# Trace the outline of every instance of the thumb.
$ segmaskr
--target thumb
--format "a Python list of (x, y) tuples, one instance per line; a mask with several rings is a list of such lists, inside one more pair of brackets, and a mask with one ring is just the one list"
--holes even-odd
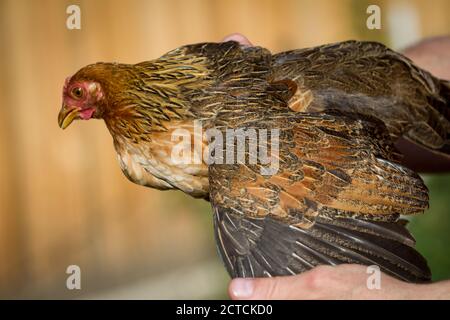
[(235, 41), (245, 46), (252, 46), (252, 43), (243, 35), (239, 33), (234, 33), (225, 37), (221, 42), (234, 41)]
[(232, 280), (229, 286), (229, 294), (232, 299), (237, 300), (246, 300), (250, 299), (255, 300), (265, 300), (288, 299), (298, 298), (299, 294), (298, 281), (293, 281), (293, 277), (289, 276), (289, 277), (258, 278), (237, 278)]

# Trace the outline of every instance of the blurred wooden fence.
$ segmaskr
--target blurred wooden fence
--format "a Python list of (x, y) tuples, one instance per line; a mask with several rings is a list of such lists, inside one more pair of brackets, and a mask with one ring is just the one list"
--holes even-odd
[[(77, 122), (64, 132), (58, 128), (56, 118), (61, 101), (61, 92), (64, 79), (86, 64), (99, 61), (137, 62), (154, 58), (182, 44), (206, 41), (217, 41), (231, 32), (243, 32), (255, 43), (277, 51), (355, 38), (387, 41), (390, 33), (383, 17), (383, 30), (368, 31), (365, 27), (367, 5), (377, 3), (382, 9), (382, 15), (392, 7), (405, 1), (365, 1), (229, 0), (129, 1), (87, 0), (81, 1), (35, 0), (0, 0), (0, 293), (2, 297), (23, 296), (71, 296), (65, 289), (65, 268), (71, 264), (80, 265), (89, 282), (83, 288), (88, 292), (102, 286), (114, 285), (138, 275), (164, 271), (167, 266), (180, 266), (214, 255), (208, 204), (189, 199), (178, 193), (164, 193), (132, 185), (121, 175), (109, 134), (101, 121)], [(421, 36), (450, 32), (450, 2), (445, 0), (423, 1), (415, 0), (406, 4), (418, 13)], [(82, 30), (69, 30), (65, 27), (66, 9), (71, 3), (81, 6)]]

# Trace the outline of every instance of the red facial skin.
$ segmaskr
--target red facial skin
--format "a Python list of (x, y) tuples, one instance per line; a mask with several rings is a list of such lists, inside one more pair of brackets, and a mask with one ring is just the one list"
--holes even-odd
[[(101, 86), (97, 82), (85, 80), (72, 82), (70, 77), (67, 77), (65, 83), (63, 90), (63, 106), (69, 110), (71, 110), (75, 108), (79, 110), (78, 118), (84, 120), (88, 120), (92, 118), (100, 118), (101, 112), (98, 107), (100, 102), (104, 96)], [(82, 93), (77, 96), (76, 93), (77, 90)]]

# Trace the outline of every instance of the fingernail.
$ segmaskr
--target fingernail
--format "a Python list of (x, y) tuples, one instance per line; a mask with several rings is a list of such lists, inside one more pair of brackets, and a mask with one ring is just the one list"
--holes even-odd
[(244, 299), (249, 298), (253, 295), (254, 287), (254, 285), (253, 280), (249, 279), (239, 278), (238, 279), (234, 279), (231, 284), (230, 290), (234, 298), (240, 299)]

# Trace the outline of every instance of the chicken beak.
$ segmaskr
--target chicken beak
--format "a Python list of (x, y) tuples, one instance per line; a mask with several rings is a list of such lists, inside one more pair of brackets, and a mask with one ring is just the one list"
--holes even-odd
[(60, 127), (60, 128), (64, 129), (66, 128), (79, 116), (79, 112), (80, 112), (79, 108), (73, 107), (69, 107), (65, 105), (63, 105), (58, 115), (58, 123)]

